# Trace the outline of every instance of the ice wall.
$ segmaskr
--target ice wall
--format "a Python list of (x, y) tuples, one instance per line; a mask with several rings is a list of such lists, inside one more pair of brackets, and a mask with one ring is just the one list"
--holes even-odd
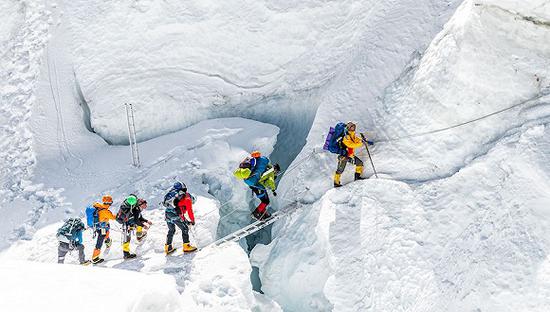
[(302, 145), (318, 105), (317, 90), (327, 84), (349, 61), (370, 10), (369, 4), (358, 1), (327, 1), (310, 0), (297, 2), (241, 1), (208, 2), (200, 1), (127, 2), (113, 1), (73, 1), (66, 3), (71, 36), (67, 43), (73, 52), (75, 74), (91, 111), (91, 124), (94, 130), (110, 143), (125, 143), (127, 139), (122, 103), (129, 102), (135, 104), (138, 123), (138, 137), (142, 140), (178, 130), (204, 119), (231, 116), (238, 116), (275, 124), (288, 133), (283, 137), (300, 139), (287, 143)]
[[(414, 189), (413, 195), (392, 188), (383, 181), (369, 181), (342, 192), (343, 196), (330, 190), (336, 163), (334, 155), (320, 153), (311, 157), (282, 180), (283, 193), (302, 202), (302, 211), (273, 227), (277, 237), (268, 247), (257, 247), (263, 289), (289, 311), (326, 310), (349, 311), (365, 310), (386, 311), (417, 309), (423, 311), (440, 310), (444, 307), (460, 306), (464, 309), (497, 309), (509, 286), (498, 287), (509, 271), (520, 270), (529, 279), (537, 275), (530, 265), (543, 263), (548, 248), (542, 232), (537, 232), (547, 224), (547, 214), (534, 211), (545, 205), (528, 202), (532, 195), (529, 188), (518, 187), (514, 179), (524, 179), (537, 187), (537, 193), (545, 203), (547, 166), (539, 162), (546, 157), (545, 125), (548, 121), (549, 52), (546, 18), (549, 8), (545, 1), (515, 2), (465, 1), (441, 32), (435, 36), (453, 8), (438, 3), (403, 1), (399, 3), (383, 4), (370, 21), (373, 27), (365, 33), (365, 53), (357, 56), (347, 72), (326, 89), (306, 145), (299, 156), (297, 162), (322, 145), (322, 137), (330, 126), (341, 120), (356, 120), (360, 130), (370, 130), (378, 142), (371, 151), (378, 170), (383, 177), (405, 183), (402, 187)], [(391, 216), (399, 225), (419, 221), (418, 225), (391, 233), (382, 224), (375, 230), (369, 228), (392, 209), (409, 209), (410, 200), (421, 205), (406, 215)], [(440, 222), (459, 222), (455, 233), (436, 227), (432, 232), (440, 241), (433, 246), (418, 238), (418, 227), (434, 228), (433, 214), (443, 209)], [(441, 128), (468, 121), (518, 104), (516, 108), (452, 131), (401, 140), (400, 137)], [(506, 256), (524, 259), (528, 265), (518, 268), (511, 259), (484, 261), (488, 255), (515, 244), (530, 244), (531, 252), (513, 248)], [(465, 268), (468, 261), (485, 263), (482, 270), (462, 276), (459, 268), (445, 270), (441, 266), (451, 259), (456, 259), (458, 267)], [(385, 270), (384, 265), (400, 258), (393, 253), (400, 244), (404, 247), (403, 255), (415, 265), (403, 267)], [(475, 240), (483, 240), (487, 222), (495, 233), (510, 226), (515, 230), (492, 240), (489, 247)], [(439, 298), (437, 283), (446, 284), (447, 278), (453, 289), (469, 298)], [(344, 222), (360, 222), (355, 226), (336, 226), (342, 230), (350, 228), (344, 235), (330, 229), (341, 223), (321, 207), (334, 207)], [(494, 151), (499, 146), (525, 140), (533, 133), (538, 133), (519, 149)], [(448, 207), (464, 210), (468, 207), (479, 207), (474, 216), (456, 216)], [(517, 153), (522, 160), (484, 157), (492, 152), (503, 155)], [(409, 288), (420, 274), (425, 281), (422, 289)], [(526, 199), (510, 204), (501, 192)], [(466, 170), (479, 171), (458, 182), (456, 176)], [(540, 288), (530, 288), (528, 297), (542, 298)], [(315, 281), (306, 289), (297, 288), (297, 280)], [(441, 251), (440, 245), (460, 249), (451, 255)], [(494, 297), (484, 305), (481, 298), (492, 291)], [(400, 203), (394, 205), (386, 202), (397, 193)], [(495, 274), (494, 282), (481, 283), (489, 274)], [(430, 261), (416, 253), (416, 249), (433, 257)], [(348, 169), (343, 181), (349, 182), (353, 171)], [(476, 194), (468, 183), (485, 189)], [(528, 156), (521, 155), (527, 146), (533, 146)], [(356, 221), (369, 213), (370, 222)], [(532, 168), (516, 167), (516, 160)], [(301, 299), (291, 295), (295, 290), (302, 294)], [(518, 292), (513, 292), (513, 298), (525, 298)], [(499, 198), (487, 199), (485, 191)], [(545, 305), (543, 300), (533, 305), (539, 308)], [(481, 176), (488, 177), (483, 183), (476, 181)], [(476, 237), (465, 238), (463, 230)], [(356, 193), (363, 194), (367, 199), (356, 198)], [(426, 51), (421, 48), (433, 39)], [(487, 248), (480, 252), (478, 243)], [(379, 187), (382, 195), (375, 195)], [(363, 245), (368, 238), (371, 244)], [(526, 219), (514, 218), (516, 214)]]

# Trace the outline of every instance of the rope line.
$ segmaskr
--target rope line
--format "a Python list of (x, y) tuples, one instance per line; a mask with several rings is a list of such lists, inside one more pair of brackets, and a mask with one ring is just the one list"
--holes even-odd
[(549, 91), (540, 93), (533, 97), (510, 106), (500, 110), (487, 114), (471, 120), (446, 127), (429, 131), (412, 134), (401, 137), (391, 138), (375, 141), (378, 142), (390, 142), (397, 141), (409, 138), (425, 136), (426, 135), (442, 132), (476, 122), (502, 113), (508, 111), (525, 104), (539, 99), (549, 94), (550, 94), (550, 89)]

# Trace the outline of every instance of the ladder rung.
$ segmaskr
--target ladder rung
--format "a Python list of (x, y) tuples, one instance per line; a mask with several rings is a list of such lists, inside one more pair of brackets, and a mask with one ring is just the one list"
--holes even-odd
[(278, 211), (274, 213), (268, 220), (262, 221), (257, 221), (247, 226), (227, 235), (226, 236), (211, 243), (205, 246), (200, 248), (201, 249), (207, 247), (211, 245), (215, 245), (219, 246), (227, 242), (234, 241), (238, 241), (268, 226), (283, 217), (287, 215), (294, 210), (298, 208), (298, 205), (294, 205), (294, 206), (290, 208), (283, 211)]

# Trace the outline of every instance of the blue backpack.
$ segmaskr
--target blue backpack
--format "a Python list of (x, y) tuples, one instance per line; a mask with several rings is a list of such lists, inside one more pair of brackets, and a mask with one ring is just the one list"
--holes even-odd
[(164, 207), (168, 208), (173, 207), (173, 201), (179, 192), (172, 188), (165, 196), (163, 202)]
[(323, 149), (339, 155), (346, 155), (346, 147), (342, 144), (342, 140), (346, 133), (346, 125), (340, 121), (335, 127), (330, 127), (329, 133), (327, 135)]
[(98, 212), (96, 208), (92, 206), (88, 206), (85, 211), (86, 213), (87, 226), (90, 227), (94, 227), (99, 223), (99, 219)]

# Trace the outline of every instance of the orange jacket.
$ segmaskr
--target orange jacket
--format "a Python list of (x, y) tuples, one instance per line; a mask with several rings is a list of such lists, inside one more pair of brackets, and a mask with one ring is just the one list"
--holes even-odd
[(346, 147), (348, 152), (348, 156), (350, 157), (354, 156), (354, 149), (363, 146), (362, 140), (356, 136), (354, 131), (349, 131), (347, 135), (346, 134), (342, 140), (342, 142)]
[(111, 220), (115, 220), (116, 216), (109, 210), (110, 206), (111, 205), (107, 205), (100, 203), (95, 202), (92, 206), (98, 210), (98, 216), (99, 222), (104, 222), (108, 223), (110, 219)]

